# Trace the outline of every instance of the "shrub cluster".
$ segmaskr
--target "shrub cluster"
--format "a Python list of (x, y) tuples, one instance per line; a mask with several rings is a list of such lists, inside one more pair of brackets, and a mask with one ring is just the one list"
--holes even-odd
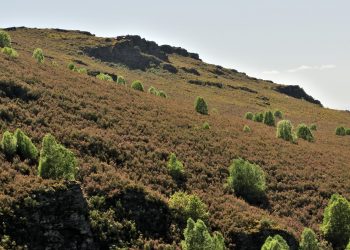
[(3, 31), (0, 30), (0, 46), (1, 48), (8, 47), (10, 48), (11, 46), (11, 38), (9, 34), (7, 32)]
[(24, 132), (17, 128), (14, 134), (8, 131), (4, 132), (2, 139), (1, 146), (2, 149), (6, 156), (9, 158), (13, 157), (16, 153), (23, 159), (36, 160), (38, 156), (38, 151), (34, 144), (33, 144), (31, 140)]
[(178, 179), (183, 177), (185, 172), (184, 169), (184, 167), (181, 161), (177, 160), (175, 153), (171, 153), (167, 164), (167, 167), (170, 174), (174, 179)]
[(345, 199), (345, 198), (338, 194), (333, 194), (327, 206), (324, 211), (324, 215), (323, 222), (320, 228), (326, 240), (333, 244), (334, 249), (344, 249), (349, 242), (350, 234), (350, 202)]
[(274, 113), (274, 117), (279, 119), (283, 119), (283, 115), (282, 111), (278, 110), (275, 110)]
[(144, 89), (143, 84), (139, 81), (137, 80), (135, 81), (131, 84), (131, 88), (135, 90), (142, 91), (143, 93)]
[(183, 250), (200, 250), (204, 249), (217, 250), (224, 250), (225, 246), (224, 239), (221, 233), (215, 232), (211, 236), (205, 224), (202, 220), (197, 220), (196, 222), (190, 218), (187, 222), (187, 226), (184, 231), (184, 239), (181, 244)]
[(310, 126), (310, 130), (315, 131), (317, 130), (317, 125), (315, 124), (311, 124)]
[(82, 67), (82, 68), (75, 67), (77, 66), (75, 64), (71, 62), (72, 63), (69, 63), (67, 67), (72, 71), (80, 73), (87, 74), (87, 69)]
[(247, 125), (244, 125), (243, 129), (243, 133), (244, 132), (248, 133), (251, 132), (251, 128)]
[(113, 82), (113, 79), (110, 75), (102, 73), (100, 73), (95, 77), (97, 78), (104, 81), (108, 81)]
[(290, 249), (287, 243), (283, 238), (283, 237), (279, 235), (276, 235), (272, 237), (270, 235), (265, 241), (265, 242), (261, 248), (261, 250), (288, 250)]
[(118, 76), (117, 79), (117, 83), (121, 85), (126, 85), (126, 81), (123, 76)]
[(195, 220), (200, 219), (205, 221), (207, 220), (209, 215), (207, 207), (205, 203), (203, 203), (199, 197), (195, 195), (191, 195), (184, 192), (176, 192), (170, 197), (169, 202), (169, 207), (174, 210), (175, 214), (181, 221), (185, 222), (190, 218), (194, 219)]
[(245, 119), (252, 120), (253, 120), (254, 116), (255, 115), (251, 112), (247, 112), (245, 115)]
[(346, 135), (346, 131), (345, 127), (341, 126), (339, 127), (337, 127), (335, 133), (337, 134), (335, 135), (341, 136), (345, 136)]
[(210, 126), (208, 122), (204, 122), (202, 126), (203, 129), (210, 129)]
[(253, 119), (253, 121), (258, 122), (263, 122), (264, 118), (264, 114), (262, 113), (255, 113)]
[(319, 243), (317, 239), (317, 237), (315, 233), (312, 229), (308, 228), (305, 228), (302, 233), (300, 242), (299, 247), (300, 250), (319, 250), (320, 248)]
[(228, 186), (233, 189), (233, 190), (237, 196), (241, 196), (249, 202), (253, 202), (253, 203), (261, 201), (263, 197), (264, 199), (266, 188), (266, 183), (265, 174), (261, 167), (257, 165), (251, 163), (242, 159), (235, 159), (229, 168)]
[(279, 121), (277, 125), (277, 138), (281, 138), (287, 141), (295, 142), (293, 141), (295, 141), (293, 133), (293, 128), (292, 123), (288, 120), (281, 120), (283, 121)]
[(156, 89), (155, 87), (151, 86), (148, 90), (149, 93), (151, 94), (165, 98), (167, 98), (167, 95), (164, 91)]
[(208, 108), (207, 104), (204, 99), (203, 97), (198, 96), (195, 101), (195, 110), (199, 113), (203, 115), (208, 115)]
[(314, 141), (314, 137), (310, 129), (307, 125), (303, 124), (299, 124), (301, 125), (298, 125), (296, 134), (298, 138), (301, 138), (310, 142)]
[(15, 58), (18, 57), (18, 54), (16, 50), (12, 48), (8, 47), (3, 47), (5, 48), (1, 49), (1, 52), (11, 58)]
[(42, 147), (40, 152), (40, 156), (38, 170), (39, 176), (45, 179), (51, 178), (52, 179), (60, 179), (73, 180), (75, 179), (75, 175), (77, 171), (77, 162), (73, 153), (62, 145), (57, 143), (55, 139), (50, 133), (44, 136), (42, 143)]
[(269, 126), (275, 126), (275, 119), (273, 113), (270, 111), (266, 111), (264, 115), (264, 119), (263, 120), (264, 124), (268, 125)]
[(44, 54), (42, 49), (38, 48), (34, 49), (33, 53), (33, 57), (37, 62), (38, 63), (44, 63), (44, 58), (45, 60)]

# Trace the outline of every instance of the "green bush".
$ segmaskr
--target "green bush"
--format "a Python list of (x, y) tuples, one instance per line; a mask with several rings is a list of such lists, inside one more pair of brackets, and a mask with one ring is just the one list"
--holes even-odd
[(158, 95), (158, 91), (155, 87), (151, 86), (148, 90), (149, 93), (154, 95)]
[(251, 128), (247, 125), (246, 124), (243, 128), (243, 132), (244, 132), (248, 133), (251, 132)]
[(102, 73), (100, 73), (95, 77), (97, 78), (104, 81), (108, 81), (113, 82), (113, 79), (110, 75)]
[(75, 157), (73, 153), (62, 145), (57, 143), (55, 139), (52, 135), (48, 134), (44, 136), (42, 143), (42, 148), (40, 152), (40, 156), (38, 170), (39, 176), (45, 179), (51, 178), (52, 179), (60, 179), (73, 180), (75, 179), (75, 175), (77, 171), (77, 162)]
[(144, 89), (143, 84), (139, 81), (137, 80), (135, 81), (131, 84), (131, 88), (135, 90), (142, 91), (143, 93)]
[(315, 124), (311, 124), (310, 126), (310, 130), (315, 131), (317, 130), (317, 125)]
[(87, 74), (87, 69), (85, 68), (76, 68), (75, 71), (81, 74)]
[(210, 126), (208, 122), (204, 122), (202, 126), (203, 129), (210, 129)]
[(247, 112), (245, 115), (245, 119), (252, 120), (253, 120), (254, 116), (255, 115), (251, 112)]
[(346, 250), (350, 250), (350, 240), (348, 244), (345, 249)]
[(263, 119), (264, 124), (268, 125), (269, 126), (275, 126), (275, 119), (273, 113), (270, 111), (266, 111), (264, 115), (264, 121)]
[(158, 91), (157, 95), (164, 98), (167, 98), (167, 94), (162, 90), (161, 90), (159, 91)]
[(292, 123), (288, 120), (281, 120), (283, 121), (279, 121), (277, 125), (277, 138), (281, 138), (287, 141), (289, 141), (293, 142), (294, 140), (293, 132), (293, 128)]
[(185, 222), (190, 218), (194, 219), (195, 220), (200, 219), (205, 221), (207, 220), (209, 215), (207, 207), (205, 203), (203, 203), (199, 197), (195, 195), (191, 195), (183, 192), (176, 192), (170, 197), (169, 202), (169, 207), (175, 211), (176, 216), (180, 219)]
[(173, 153), (171, 153), (168, 161), (167, 166), (169, 172), (172, 177), (176, 179), (183, 177), (184, 173), (184, 167), (181, 161), (177, 160), (177, 158), (175, 154)]
[(274, 117), (279, 119), (283, 119), (283, 115), (282, 111), (278, 110), (275, 110), (274, 113)]
[(1, 52), (8, 56), (8, 57), (13, 58), (17, 58), (18, 56), (18, 55), (17, 51), (12, 48), (8, 47), (3, 47), (5, 48), (1, 49)]
[(350, 128), (347, 128), (346, 131), (346, 135), (350, 135)]
[(11, 47), (11, 38), (9, 34), (7, 32), (3, 31), (0, 30), (0, 47), (2, 48), (7, 47)]
[(346, 134), (346, 129), (342, 126), (337, 128), (336, 129), (336, 133), (335, 131), (336, 135), (341, 136), (345, 136)]
[(253, 121), (258, 122), (263, 122), (264, 118), (264, 114), (262, 113), (256, 113), (255, 115), (254, 113)]
[(298, 125), (296, 134), (298, 138), (301, 138), (310, 142), (314, 141), (314, 137), (310, 129), (307, 125), (303, 124), (299, 124), (301, 125)]
[(1, 143), (1, 147), (6, 157), (10, 158), (14, 156), (17, 150), (17, 143), (16, 138), (11, 132), (7, 131), (5, 132), (4, 132)]
[(205, 98), (203, 98), (199, 96), (198, 96), (195, 101), (195, 110), (199, 113), (204, 115), (208, 115), (208, 108), (207, 104), (204, 99)]
[(33, 59), (34, 57), (38, 64), (39, 63), (44, 63), (45, 58), (42, 49), (38, 48), (36, 48), (33, 52)]
[(183, 250), (224, 250), (225, 246), (224, 239), (221, 233), (215, 232), (211, 236), (205, 224), (202, 220), (197, 220), (197, 222), (190, 218), (187, 222), (187, 226), (184, 231), (184, 239), (181, 244)]
[(350, 234), (350, 203), (345, 198), (338, 194), (333, 194), (327, 206), (324, 211), (324, 215), (323, 222), (320, 228), (326, 240), (333, 244), (334, 249), (344, 249), (349, 242)]
[(320, 249), (316, 234), (315, 233), (312, 229), (308, 228), (305, 228), (302, 233), (300, 242), (299, 246), (299, 250), (318, 250)]
[(261, 250), (288, 250), (290, 249), (286, 241), (280, 235), (276, 235), (272, 237), (270, 235), (265, 241), (265, 242), (261, 248)]
[(36, 147), (32, 142), (30, 138), (22, 131), (19, 129), (18, 128), (15, 132), (14, 136), (15, 136), (17, 143), (17, 152), (21, 158), (25, 159), (36, 160), (38, 156), (38, 151)]
[(117, 81), (118, 84), (125, 85), (126, 83), (126, 82), (123, 76), (118, 76)]
[(241, 196), (249, 202), (255, 202), (260, 201), (264, 198), (265, 194), (266, 186), (265, 174), (261, 167), (257, 165), (251, 163), (242, 159), (235, 159), (229, 168), (229, 172), (228, 183), (229, 187), (232, 188), (237, 196)]
[(70, 62), (67, 66), (69, 70), (75, 71), (76, 69), (76, 67), (74, 63)]

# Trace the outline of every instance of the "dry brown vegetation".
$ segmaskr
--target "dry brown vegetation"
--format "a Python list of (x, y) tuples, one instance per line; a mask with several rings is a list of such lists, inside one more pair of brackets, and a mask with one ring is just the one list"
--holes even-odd
[[(181, 190), (198, 195), (209, 206), (209, 228), (222, 232), (229, 248), (243, 248), (245, 240), (251, 241), (251, 249), (256, 249), (264, 240), (267, 233), (279, 232), (287, 238), (290, 244), (299, 237), (304, 227), (309, 227), (318, 232), (325, 206), (333, 193), (340, 193), (349, 199), (350, 181), (349, 161), (350, 137), (335, 137), (334, 128), (341, 124), (350, 125), (350, 113), (328, 109), (272, 91), (276, 84), (262, 80), (250, 78), (244, 74), (210, 65), (194, 59), (174, 54), (169, 55), (169, 62), (180, 70), (175, 74), (159, 68), (140, 70), (131, 70), (122, 65), (105, 63), (90, 57), (82, 52), (87, 47), (110, 45), (119, 41), (112, 39), (99, 38), (76, 32), (63, 32), (52, 30), (18, 29), (10, 32), (12, 44), (19, 54), (19, 58), (8, 58), (0, 53), (0, 88), (1, 92), (0, 115), (1, 132), (21, 128), (39, 148), (44, 134), (51, 133), (61, 143), (76, 154), (80, 169), (77, 176), (85, 201), (96, 195), (107, 197), (104, 209), (112, 208), (119, 212), (116, 221), (128, 220), (136, 223), (137, 235), (119, 237), (130, 241), (128, 247), (139, 248), (145, 241), (155, 241), (154, 245), (179, 243), (182, 234), (167, 205), (167, 199), (175, 192)], [(22, 237), (20, 227), (30, 229), (19, 217), (24, 213), (18, 207), (29, 197), (41, 192), (51, 192), (65, 188), (68, 184), (38, 178), (36, 164), (21, 161), (16, 158), (10, 163), (1, 153), (0, 180), (0, 220), (6, 224), (0, 226), (0, 234), (7, 234), (19, 244), (35, 244), (27, 237)], [(251, 205), (223, 188), (228, 176), (228, 168), (232, 160), (239, 157), (260, 165), (266, 174), (266, 201), (259, 205)], [(283, 111), (284, 117), (294, 124), (317, 124), (314, 144), (301, 140), (294, 144), (276, 138), (276, 128), (244, 119), (244, 114), (249, 111), (254, 113), (277, 109)], [(127, 87), (68, 70), (67, 64), (72, 61), (77, 62), (78, 67), (122, 76), (126, 79)], [(186, 170), (186, 179), (179, 183), (168, 174), (167, 159), (173, 151), (182, 162)], [(165, 91), (169, 98), (162, 98), (143, 92), (132, 90), (129, 85), (135, 80), (140, 80), (146, 89), (152, 86)], [(196, 96), (202, 96), (208, 104), (209, 116), (203, 116), (195, 112), (193, 105)], [(44, 64), (37, 64), (32, 57), (33, 48), (41, 47), (46, 57)], [(189, 80), (223, 83), (224, 88), (189, 84)], [(93, 240), (101, 246), (107, 247), (104, 242), (95, 235)], [(251, 133), (242, 132), (244, 124), (253, 129)], [(198, 74), (194, 75), (180, 68), (195, 69)], [(210, 130), (201, 129), (204, 122), (210, 123)], [(268, 228), (263, 227), (261, 221), (271, 221)]]

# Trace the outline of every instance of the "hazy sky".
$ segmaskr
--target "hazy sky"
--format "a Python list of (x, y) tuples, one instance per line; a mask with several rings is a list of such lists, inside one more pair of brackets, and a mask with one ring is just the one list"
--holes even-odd
[(1, 2), (0, 27), (18, 26), (74, 29), (87, 30), (99, 36), (115, 36), (129, 34), (137, 34), (161, 44), (167, 44), (184, 47), (190, 51), (198, 53), (204, 61), (233, 68), (259, 78), (274, 80), (275, 82), (287, 84), (299, 84), (311, 95), (321, 101), (325, 106), (338, 109), (350, 109), (350, 13), (350, 0), (342, 0), (218, 0), (214, 1), (186, 0), (171, 1), (161, 0), (136, 1), (128, 0), (73, 1), (63, 0), (58, 1), (40, 0), (13, 0)]

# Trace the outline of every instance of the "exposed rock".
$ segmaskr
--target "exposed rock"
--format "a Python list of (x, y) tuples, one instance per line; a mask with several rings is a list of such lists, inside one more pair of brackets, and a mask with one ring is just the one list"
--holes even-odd
[(181, 67), (181, 69), (187, 73), (193, 74), (199, 76), (200, 76), (200, 74), (195, 68), (191, 68)]
[(196, 85), (204, 86), (208, 86), (213, 87), (222, 88), (224, 87), (223, 83), (217, 82), (204, 81), (198, 80), (189, 80), (188, 83)]
[(11, 238), (21, 245), (26, 245), (31, 249), (96, 249), (93, 239), (89, 222), (87, 205), (81, 190), (79, 184), (75, 183), (67, 183), (65, 188), (61, 187), (56, 189), (52, 188), (44, 191), (39, 191), (32, 193), (30, 197), (25, 198), (15, 211), (15, 216), (11, 217), (13, 221), (5, 221), (7, 227), (7, 231), (11, 233)]
[(199, 59), (199, 55), (187, 52), (185, 49), (173, 47), (166, 45), (160, 46), (156, 43), (152, 41), (148, 41), (144, 39), (139, 36), (127, 36), (121, 36), (116, 38), (117, 42), (113, 45), (104, 46), (104, 47), (85, 48), (85, 52), (89, 55), (104, 61), (124, 64), (125, 65), (132, 69), (137, 69), (146, 70), (147, 68), (156, 67), (160, 66), (161, 63), (169, 63), (167, 54), (173, 54), (173, 53), (192, 58)]
[(171, 73), (175, 73), (175, 75), (178, 71), (176, 67), (170, 64), (163, 64), (162, 67), (163, 69), (169, 71)]
[(302, 88), (298, 85), (279, 85), (273, 89), (276, 91), (287, 95), (298, 99), (302, 99), (311, 103), (316, 104), (322, 107), (322, 105), (320, 101), (315, 99), (311, 96), (306, 93), (303, 88)]
[(227, 87), (232, 89), (246, 91), (244, 92), (254, 93), (254, 94), (258, 93), (258, 92), (247, 87), (241, 86), (236, 87), (236, 86), (227, 85)]

